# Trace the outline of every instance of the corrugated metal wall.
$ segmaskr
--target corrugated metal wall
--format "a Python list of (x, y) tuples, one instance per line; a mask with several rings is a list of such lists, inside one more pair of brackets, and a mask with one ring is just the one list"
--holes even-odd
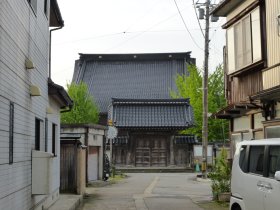
[[(267, 0), (266, 8), (267, 30), (267, 51), (268, 63), (268, 67), (270, 67), (279, 63), (280, 61), (280, 38), (279, 33), (278, 35), (280, 29), (277, 17), (280, 13), (280, 1), (278, 0)], [(267, 89), (275, 86), (280, 84), (280, 68), (279, 66), (277, 67), (272, 69), (264, 72), (263, 75), (263, 83), (264, 89)]]

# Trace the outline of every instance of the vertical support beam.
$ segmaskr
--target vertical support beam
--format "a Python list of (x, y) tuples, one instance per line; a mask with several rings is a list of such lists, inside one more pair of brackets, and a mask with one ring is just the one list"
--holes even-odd
[(175, 136), (173, 133), (170, 138), (170, 163), (171, 167), (173, 165), (175, 165), (174, 156), (174, 144)]
[(89, 149), (89, 145), (88, 141), (89, 137), (89, 127), (86, 127), (85, 140), (85, 145), (87, 146), (86, 153), (86, 162), (85, 160), (86, 164), (86, 184), (87, 184), (89, 180), (88, 179), (88, 161)]

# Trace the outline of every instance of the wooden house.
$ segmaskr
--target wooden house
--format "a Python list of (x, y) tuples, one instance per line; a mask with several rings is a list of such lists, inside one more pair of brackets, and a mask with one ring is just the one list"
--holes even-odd
[(231, 140), (234, 142), (245, 140), (280, 137), (280, 53), (280, 4), (279, 0), (222, 0), (212, 12), (214, 16), (226, 17), (226, 23), (222, 26), (226, 31), (227, 41), (224, 53), (225, 83), (225, 87), (228, 104), (225, 108), (218, 112), (215, 117), (229, 119), (231, 123)]
[(60, 149), (59, 145), (60, 113), (61, 110), (67, 110), (72, 106), (72, 102), (64, 89), (60, 86), (52, 82), (49, 78), (49, 60), (50, 28), (63, 27), (63, 20), (56, 0), (1, 0), (0, 5), (0, 209), (11, 210), (15, 210), (46, 209), (58, 199), (59, 195), (59, 159)]
[(113, 139), (113, 150), (112, 161), (118, 167), (152, 167), (185, 166), (190, 164), (191, 158), (192, 146), (195, 142), (194, 136), (178, 136), (178, 131), (183, 130), (193, 125), (194, 122), (192, 109), (188, 99), (179, 99), (175, 100), (170, 98), (170, 90), (176, 90), (175, 78), (177, 74), (188, 74), (187, 64), (194, 64), (196, 60), (190, 57), (190, 52), (185, 53), (165, 53), (143, 54), (80, 54), (80, 59), (76, 61), (75, 69), (72, 81), (78, 83), (82, 81), (87, 84), (90, 92), (99, 106), (101, 112), (100, 124), (107, 125), (108, 117), (119, 130), (117, 138)]

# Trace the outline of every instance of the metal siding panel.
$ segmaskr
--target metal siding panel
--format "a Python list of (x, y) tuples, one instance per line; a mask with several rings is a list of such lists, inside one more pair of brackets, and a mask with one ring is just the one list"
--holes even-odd
[(269, 70), (268, 70), (264, 72), (263, 73), (263, 80), (264, 90), (267, 89), (274, 87), (278, 85), (280, 85), (280, 66), (277, 67)]
[[(266, 17), (267, 25), (266, 23), (267, 31), (267, 51), (268, 63), (268, 67), (270, 67), (279, 63), (280, 63), (280, 37), (278, 34), (278, 29), (277, 24), (278, 26), (277, 18), (276, 18), (280, 13), (280, 1), (278, 0), (267, 0), (266, 9)], [(280, 68), (278, 65), (278, 67), (270, 69), (270, 70), (263, 72), (263, 83), (264, 89), (268, 89), (278, 85), (280, 84)]]
[(280, 1), (278, 0), (267, 0), (266, 9), (266, 17), (267, 25), (266, 23), (267, 31), (267, 37), (268, 63), (268, 67), (272, 66), (280, 62), (280, 50), (279, 52), (280, 46), (280, 36), (278, 36), (278, 24), (277, 17), (280, 13)]
[[(0, 195), (0, 209), (5, 209), (26, 210), (31, 209), (46, 198), (46, 196), (31, 196), (31, 149), (34, 148), (34, 121), (35, 115), (43, 119), (46, 117), (46, 106), (48, 102), (47, 88), (49, 31), (48, 22), (42, 9), (43, 1), (38, 1), (38, 8), (36, 18), (31, 9), (27, 1), (9, 0), (1, 0), (0, 13), (0, 113), (0, 165)], [(14, 163), (10, 165), (4, 163), (8, 163), (8, 143), (9, 143), (7, 126), (9, 122), (7, 118), (7, 105), (10, 99), (15, 104), (14, 139)], [(29, 84), (35, 84), (39, 86), (42, 93), (42, 97), (30, 98), (29, 89)], [(36, 69), (29, 71), (26, 70), (24, 64), (27, 57), (31, 59), (35, 65)], [(56, 190), (60, 183), (56, 183)]]

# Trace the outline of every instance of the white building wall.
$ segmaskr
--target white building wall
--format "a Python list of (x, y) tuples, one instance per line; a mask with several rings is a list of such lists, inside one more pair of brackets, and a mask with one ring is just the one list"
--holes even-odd
[[(56, 108), (55, 117), (46, 115), (46, 109), (48, 105), (48, 89), (47, 84), (48, 70), (49, 26), (48, 19), (43, 12), (44, 0), (37, 0), (37, 11), (36, 16), (26, 0), (0, 0), (0, 210), (19, 210), (40, 209), (52, 202), (52, 195), (48, 196), (39, 196), (31, 195), (31, 151), (35, 145), (35, 117), (39, 118), (44, 121), (47, 116), (50, 122), (56, 122), (59, 130), (59, 113)], [(10, 101), (14, 103), (14, 160), (13, 164), (8, 164), (9, 160), (9, 105)], [(59, 158), (56, 157), (55, 183), (53, 187), (54, 191), (53, 194), (54, 199), (58, 196), (59, 180)], [(31, 84), (39, 86), (42, 96), (30, 97), (29, 88)], [(26, 58), (28, 58), (34, 63), (35, 69), (30, 70), (26, 70), (25, 65)], [(41, 144), (41, 150), (45, 151), (45, 141), (44, 132)], [(45, 125), (43, 122), (43, 131)], [(52, 138), (50, 133), (49, 138)]]

